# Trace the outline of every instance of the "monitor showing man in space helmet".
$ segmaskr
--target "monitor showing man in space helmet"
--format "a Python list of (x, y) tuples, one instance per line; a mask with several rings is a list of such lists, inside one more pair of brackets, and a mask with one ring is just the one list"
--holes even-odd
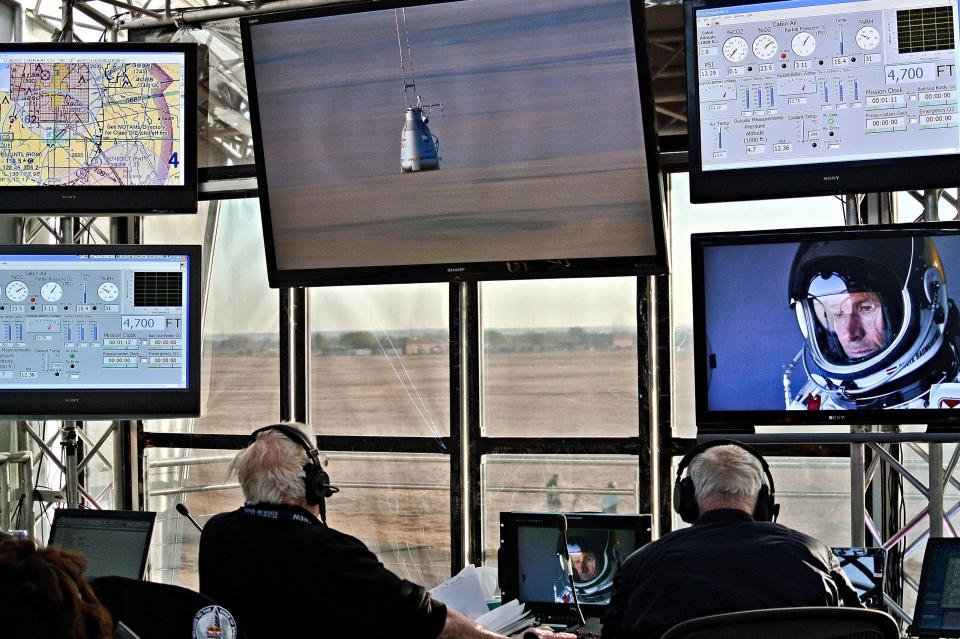
[(554, 597), (556, 603), (572, 603), (574, 599), (567, 574), (567, 557), (568, 553), (577, 598), (581, 604), (604, 604), (608, 603), (612, 593), (614, 575), (627, 555), (617, 530), (569, 530), (567, 542), (567, 555), (563, 552), (563, 544), (562, 537), (558, 535), (557, 546), (557, 553), (562, 573), (554, 588)]
[(802, 348), (784, 370), (787, 409), (808, 410), (883, 408), (934, 408), (960, 401), (960, 323), (957, 308), (948, 296), (946, 279), (937, 249), (930, 237), (899, 237), (868, 241), (848, 240), (805, 242), (798, 247), (791, 268), (789, 286), (790, 306), (794, 309), (804, 342)]

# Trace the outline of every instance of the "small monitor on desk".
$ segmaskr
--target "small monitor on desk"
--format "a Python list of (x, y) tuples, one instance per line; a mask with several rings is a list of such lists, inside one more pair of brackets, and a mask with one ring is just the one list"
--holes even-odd
[(874, 547), (833, 547), (832, 551), (839, 561), (843, 571), (857, 591), (861, 601), (867, 608), (884, 610), (883, 588), (886, 560), (886, 549)]
[(908, 630), (909, 635), (919, 637), (960, 637), (960, 539), (952, 538), (930, 538), (927, 543), (919, 584), (919, 589), (912, 624)]
[(567, 550), (565, 554), (559, 526), (560, 512), (502, 512), (500, 516), (501, 532), (499, 563), (499, 577), (503, 601), (518, 599), (543, 622), (562, 621), (573, 613), (574, 596), (567, 575), (567, 554), (570, 562), (576, 594), (586, 617), (601, 617), (612, 595), (613, 577), (627, 556), (651, 540), (651, 519), (650, 515), (630, 514), (564, 513), (567, 521)]
[(136, 579), (142, 578), (145, 566), (156, 513), (152, 512), (69, 509), (60, 508), (54, 511), (54, 518), (48, 544), (78, 551), (86, 557), (88, 564), (84, 576), (90, 578), (105, 576), (118, 576)]

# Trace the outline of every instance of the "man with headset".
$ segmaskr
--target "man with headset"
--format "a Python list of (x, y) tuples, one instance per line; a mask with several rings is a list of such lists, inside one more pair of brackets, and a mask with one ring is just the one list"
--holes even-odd
[[(694, 524), (690, 527), (676, 530), (645, 546), (629, 556), (614, 579), (614, 592), (603, 626), (603, 639), (656, 639), (677, 623), (702, 616), (764, 608), (843, 605), (861, 607), (860, 600), (830, 549), (811, 537), (775, 522), (780, 507), (775, 502), (773, 479), (765, 460), (751, 447), (731, 440), (717, 440), (693, 447), (679, 463), (673, 505), (684, 521)], [(688, 477), (682, 478), (683, 470), (688, 468)]]
[[(415, 639), (504, 639), (433, 599), (423, 587), (392, 574), (362, 542), (325, 525), (325, 499), (339, 490), (331, 485), (313, 440), (301, 423), (271, 425), (253, 432), (246, 447), (231, 463), (231, 472), (237, 473), (244, 495), (246, 506), (211, 518), (202, 531), (199, 552), (200, 591), (234, 612), (239, 625), (250, 639), (270, 639), (281, 636), (361, 637), (388, 634)], [(542, 638), (571, 639), (575, 637), (537, 629), (531, 632)]]

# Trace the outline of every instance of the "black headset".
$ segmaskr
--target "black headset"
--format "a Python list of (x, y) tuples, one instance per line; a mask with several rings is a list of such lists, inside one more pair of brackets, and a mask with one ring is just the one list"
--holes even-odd
[(691, 448), (684, 456), (678, 465), (673, 497), (675, 510), (684, 522), (691, 523), (695, 522), (699, 515), (699, 506), (696, 500), (694, 484), (690, 476), (681, 478), (684, 471), (696, 456), (713, 447), (725, 445), (734, 445), (750, 453), (759, 461), (766, 477), (766, 483), (761, 485), (757, 498), (753, 516), (755, 520), (775, 522), (780, 510), (780, 505), (775, 502), (774, 481), (767, 462), (753, 447), (737, 441), (728, 439), (718, 439), (699, 444)]
[(325, 499), (338, 492), (339, 488), (330, 485), (330, 479), (323, 467), (317, 447), (309, 441), (306, 435), (299, 430), (286, 424), (274, 424), (254, 430), (248, 439), (247, 446), (253, 444), (260, 433), (272, 430), (278, 431), (305, 450), (309, 458), (304, 465), (305, 497), (307, 504), (320, 506), (321, 521), (325, 521)]

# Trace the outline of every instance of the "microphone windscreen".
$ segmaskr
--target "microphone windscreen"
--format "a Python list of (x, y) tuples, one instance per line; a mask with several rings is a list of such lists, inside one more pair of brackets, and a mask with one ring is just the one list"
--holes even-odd
[(187, 507), (183, 504), (178, 502), (175, 506), (177, 512), (184, 516), (189, 516), (189, 513)]

